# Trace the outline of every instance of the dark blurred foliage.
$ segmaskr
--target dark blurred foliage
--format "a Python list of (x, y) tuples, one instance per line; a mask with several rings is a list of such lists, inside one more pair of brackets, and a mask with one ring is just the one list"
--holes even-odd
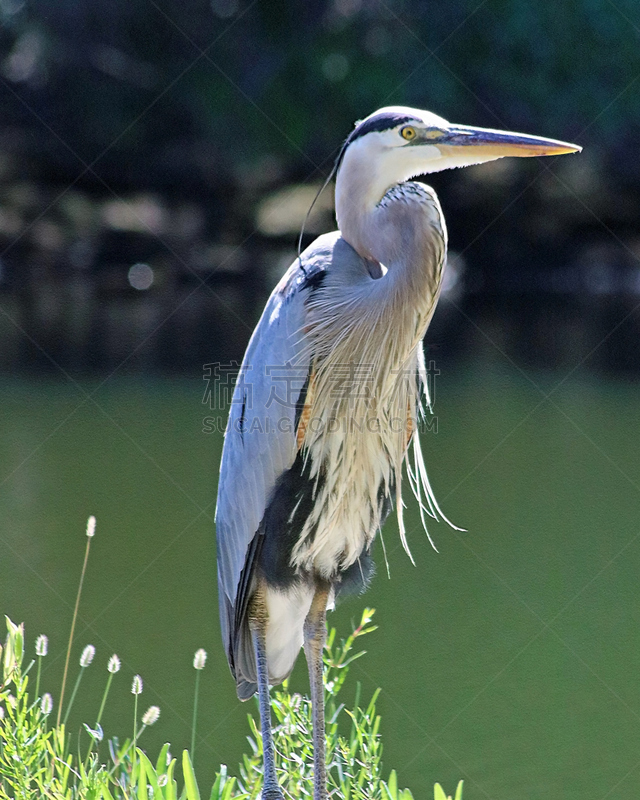
[[(386, 104), (401, 103), (429, 109), (458, 122), (525, 131), (580, 142), (586, 153), (570, 159), (436, 175), (431, 181), (442, 196), (454, 250), (465, 253), (462, 305), (471, 316), (516, 308), (505, 347), (520, 339), (527, 343), (553, 303), (562, 308), (561, 324), (583, 325), (585, 302), (615, 322), (635, 306), (639, 295), (640, 133), (640, 11), (635, 0), (567, 0), (555, 3), (503, 0), (451, 2), (415, 0), (296, 2), (289, 0), (192, 0), (188, 3), (153, 0), (0, 0), (0, 284), (6, 317), (0, 324), (4, 367), (56, 362), (80, 368), (117, 366), (135, 349), (130, 367), (184, 367), (240, 353), (276, 273), (294, 252), (295, 234), (267, 235), (255, 224), (259, 202), (282, 186), (322, 180), (353, 121)], [(127, 271), (137, 262), (152, 264), (154, 281), (148, 292), (133, 289)], [(636, 353), (621, 340), (623, 367), (637, 370)], [(600, 330), (574, 352), (579, 359), (602, 334)], [(543, 366), (565, 361), (563, 356), (541, 356)]]
[(520, 0), (449, 2), (339, 0), (335, 2), (196, 0), (186, 4), (152, 0), (100, 2), (96, 0), (2, 0), (1, 46), (4, 53), (2, 117), (7, 137), (18, 134), (26, 173), (64, 182), (90, 164), (98, 175), (85, 174), (80, 182), (101, 190), (100, 177), (116, 189), (161, 188), (183, 195), (216, 187), (242, 168), (257, 167), (265, 156), (278, 156), (289, 169), (305, 176), (311, 166), (325, 162), (356, 119), (388, 101), (429, 107), (449, 118), (535, 131), (540, 125), (569, 140), (597, 124), (601, 147), (611, 159), (606, 165), (626, 177), (640, 177), (640, 161), (628, 158), (628, 145), (638, 140), (640, 113), (637, 83), (627, 85), (640, 74), (639, 11), (634, 1), (581, 0), (536, 4)]

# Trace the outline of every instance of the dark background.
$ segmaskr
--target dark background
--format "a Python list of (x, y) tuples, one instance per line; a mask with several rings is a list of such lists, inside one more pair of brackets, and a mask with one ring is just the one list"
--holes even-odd
[[(378, 575), (366, 597), (347, 601), (330, 619), (344, 635), (365, 602), (377, 608), (378, 629), (352, 671), (368, 698), (379, 685), (385, 769), (395, 768), (417, 798), (430, 796), (435, 779), (450, 793), (465, 778), (465, 799), (637, 800), (640, 769), (640, 599), (640, 475), (638, 455), (640, 348), (640, 8), (635, 0), (417, 2), (413, 0), (306, 2), (223, 0), (0, 0), (0, 612), (26, 624), (29, 649), (40, 631), (51, 638), (42, 678), (56, 705), (89, 514), (98, 517), (72, 656), (71, 681), (84, 644), (98, 648), (69, 720), (73, 736), (94, 722), (111, 652), (123, 660), (103, 719), (106, 735), (130, 736), (133, 711), (130, 680), (138, 672), (146, 681), (140, 709), (157, 702), (163, 714), (142, 742), (152, 757), (168, 739), (175, 757), (191, 741), (192, 653), (203, 645), (210, 655), (203, 678), (195, 765), (205, 797), (217, 764), (236, 766), (245, 747), (247, 705), (238, 703), (218, 634), (214, 549), (215, 485), (223, 437), (204, 433), (203, 418), (219, 412), (203, 403), (207, 366), (239, 360), (270, 290), (294, 257), (301, 221), (354, 121), (387, 104), (427, 108), (455, 122), (521, 131), (579, 143), (583, 153), (551, 159), (510, 159), (429, 177), (441, 197), (450, 235), (449, 280), (426, 339), (428, 360), (436, 362), (436, 425), (422, 441), (431, 482), (445, 513), (469, 533), (430, 526), (440, 554), (431, 551), (412, 497), (407, 498), (407, 528), (417, 570), (402, 551), (392, 520), (384, 528), (392, 580), (377, 543)], [(310, 219), (305, 242), (333, 226), (330, 189)], [(292, 679), (295, 690), (308, 688), (302, 658)]]
[[(580, 158), (500, 162), (493, 166), (433, 176), (448, 219), (452, 250), (462, 253), (459, 307), (473, 319), (497, 316), (508, 329), (506, 348), (517, 361), (551, 367), (582, 357), (634, 308), (640, 294), (638, 267), (640, 191), (639, 13), (634, 1), (579, 0), (533, 5), (524, 0), (472, 2), (283, 2), (220, 0), (187, 3), (2, 0), (0, 84), (0, 302), (0, 367), (56, 371), (54, 362), (68, 370), (192, 370), (216, 358), (229, 359), (240, 354), (269, 289), (294, 252), (295, 231), (309, 198), (304, 193), (274, 226), (260, 224), (260, 205), (289, 184), (317, 185), (328, 172), (340, 144), (356, 120), (387, 103), (425, 107), (457, 122), (516, 130), (579, 142), (585, 149)], [(638, 373), (637, 319), (633, 314), (588, 361), (592, 369)], [(153, 282), (148, 290), (133, 289), (128, 279), (129, 268), (139, 262), (152, 268)], [(455, 330), (442, 339), (468, 353), (474, 344)], [(311, 234), (332, 226), (326, 212)]]

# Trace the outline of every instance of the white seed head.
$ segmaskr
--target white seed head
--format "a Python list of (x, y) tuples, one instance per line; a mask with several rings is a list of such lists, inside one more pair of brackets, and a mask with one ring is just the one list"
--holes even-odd
[(80, 659), (80, 667), (84, 668), (88, 667), (91, 663), (95, 655), (95, 647), (89, 643), (83, 650)]
[(88, 518), (86, 532), (87, 537), (91, 538), (95, 535), (96, 519), (93, 515)]
[(41, 704), (41, 711), (44, 716), (48, 715), (52, 712), (53, 708), (53, 702), (52, 697), (50, 693), (46, 693), (42, 695)]
[(206, 651), (202, 647), (196, 651), (194, 656), (193, 665), (196, 670), (202, 670), (205, 665), (207, 657)]
[(142, 718), (142, 722), (145, 726), (149, 726), (154, 724), (159, 719), (160, 713), (160, 708), (154, 705), (149, 707), (145, 713)]
[(48, 651), (48, 639), (46, 635), (42, 634), (37, 637), (35, 645), (35, 651), (37, 656), (42, 657), (46, 656)]
[(167, 775), (159, 775), (157, 781), (159, 787), (163, 787), (167, 785), (168, 779)]
[(138, 695), (142, 693), (143, 689), (143, 683), (142, 679), (140, 675), (135, 675), (133, 679), (131, 692), (135, 695)]
[(0, 708), (0, 720), (4, 719), (4, 709), (1, 705)]
[(108, 671), (113, 674), (119, 671), (121, 667), (121, 663), (119, 658), (115, 653), (110, 658), (108, 662)]

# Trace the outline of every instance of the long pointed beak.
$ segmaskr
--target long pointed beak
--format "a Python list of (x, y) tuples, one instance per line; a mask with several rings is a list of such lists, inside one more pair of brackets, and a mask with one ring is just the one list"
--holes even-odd
[(547, 139), (520, 133), (456, 125), (445, 129), (441, 138), (423, 142), (436, 145), (445, 156), (458, 156), (465, 147), (475, 155), (497, 158), (506, 156), (527, 157), (556, 155), (582, 151), (581, 146), (552, 139)]

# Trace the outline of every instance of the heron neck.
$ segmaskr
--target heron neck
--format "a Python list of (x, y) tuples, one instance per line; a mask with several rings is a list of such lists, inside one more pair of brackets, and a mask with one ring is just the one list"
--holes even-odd
[(363, 258), (384, 264), (389, 269), (400, 263), (407, 265), (413, 260), (418, 267), (431, 239), (435, 236), (444, 239), (446, 248), (446, 233), (443, 215), (437, 197), (431, 188), (419, 183), (406, 182), (412, 173), (404, 175), (397, 165), (387, 159), (372, 159), (369, 151), (364, 147), (350, 146), (346, 152), (336, 178), (335, 197), (336, 217), (342, 236)]
[(345, 155), (344, 160), (337, 174), (335, 190), (335, 204), (337, 223), (343, 237), (363, 258), (384, 263), (376, 246), (375, 231), (371, 230), (379, 203), (390, 188), (398, 181), (381, 174), (378, 163), (367, 163), (363, 153), (355, 148), (350, 148)]
[(351, 183), (340, 182), (341, 172), (336, 185), (336, 214), (341, 235), (363, 258), (380, 263), (388, 269), (385, 279), (387, 297), (391, 288), (401, 292), (409, 304), (429, 302), (438, 297), (446, 254), (447, 236), (444, 218), (436, 194), (430, 187), (418, 182), (398, 183), (388, 186), (375, 175), (366, 180), (366, 171), (351, 173)]

